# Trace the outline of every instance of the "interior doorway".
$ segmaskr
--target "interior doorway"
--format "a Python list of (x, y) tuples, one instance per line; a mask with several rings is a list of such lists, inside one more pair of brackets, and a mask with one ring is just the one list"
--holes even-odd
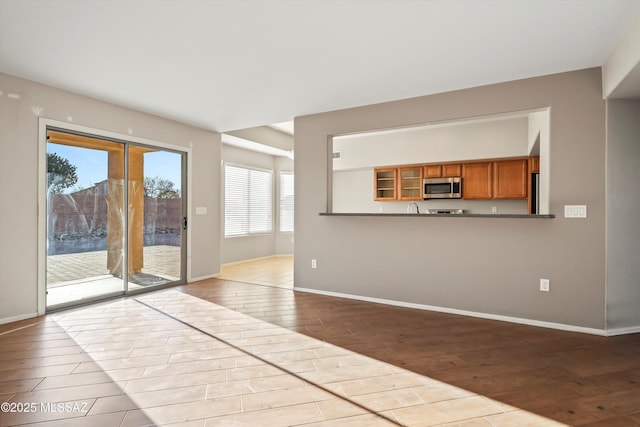
[(294, 150), (294, 136), (293, 121), (271, 125), (228, 132), (221, 135), (221, 153), (223, 169), (221, 191), (222, 210), (221, 273), (218, 277), (222, 279), (289, 289), (293, 288), (294, 217), (295, 203)]
[(48, 128), (46, 134), (47, 179), (46, 190), (46, 283), (46, 310), (54, 309), (114, 296), (148, 290), (167, 285), (186, 283), (186, 153), (150, 146)]

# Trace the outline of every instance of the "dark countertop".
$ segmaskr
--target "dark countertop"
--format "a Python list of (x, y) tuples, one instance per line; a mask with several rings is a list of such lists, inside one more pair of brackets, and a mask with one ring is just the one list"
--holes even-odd
[(529, 219), (549, 219), (556, 218), (554, 214), (537, 215), (527, 214), (492, 214), (494, 213), (480, 214), (467, 213), (461, 214), (426, 214), (404, 213), (330, 213), (320, 212), (319, 216), (348, 216), (371, 217), (434, 217), (443, 218), (441, 217), (454, 218), (506, 218)]

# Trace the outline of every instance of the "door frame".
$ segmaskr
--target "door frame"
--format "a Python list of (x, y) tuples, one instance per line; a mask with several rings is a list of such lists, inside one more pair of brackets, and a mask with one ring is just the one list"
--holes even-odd
[[(192, 148), (159, 141), (88, 127), (71, 123), (40, 117), (38, 121), (38, 231), (38, 261), (37, 265), (38, 273), (38, 283), (37, 300), (38, 316), (46, 313), (46, 252), (47, 238), (46, 233), (47, 211), (47, 175), (46, 171), (47, 163), (47, 129), (51, 127), (63, 131), (67, 130), (72, 133), (80, 133), (108, 139), (175, 151), (186, 154), (186, 172), (183, 170), (183, 175), (186, 180), (186, 198), (186, 207), (185, 214), (187, 218), (187, 223), (191, 225), (192, 211), (191, 204), (192, 182)], [(182, 242), (186, 254), (183, 265), (186, 270), (185, 282), (191, 282), (191, 227), (187, 226), (186, 245)], [(164, 286), (160, 286), (149, 290), (157, 290)]]

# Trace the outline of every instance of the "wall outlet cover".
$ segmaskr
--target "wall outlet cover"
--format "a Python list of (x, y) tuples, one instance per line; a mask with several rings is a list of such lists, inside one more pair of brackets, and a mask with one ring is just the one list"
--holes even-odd
[(549, 292), (550, 290), (550, 283), (549, 279), (540, 279), (540, 291), (545, 292)]

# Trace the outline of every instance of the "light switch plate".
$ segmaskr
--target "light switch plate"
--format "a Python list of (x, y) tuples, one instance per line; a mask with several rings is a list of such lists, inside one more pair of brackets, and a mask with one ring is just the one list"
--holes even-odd
[(587, 218), (587, 205), (564, 205), (564, 218)]
[(196, 207), (196, 215), (206, 215), (207, 213), (207, 207)]

